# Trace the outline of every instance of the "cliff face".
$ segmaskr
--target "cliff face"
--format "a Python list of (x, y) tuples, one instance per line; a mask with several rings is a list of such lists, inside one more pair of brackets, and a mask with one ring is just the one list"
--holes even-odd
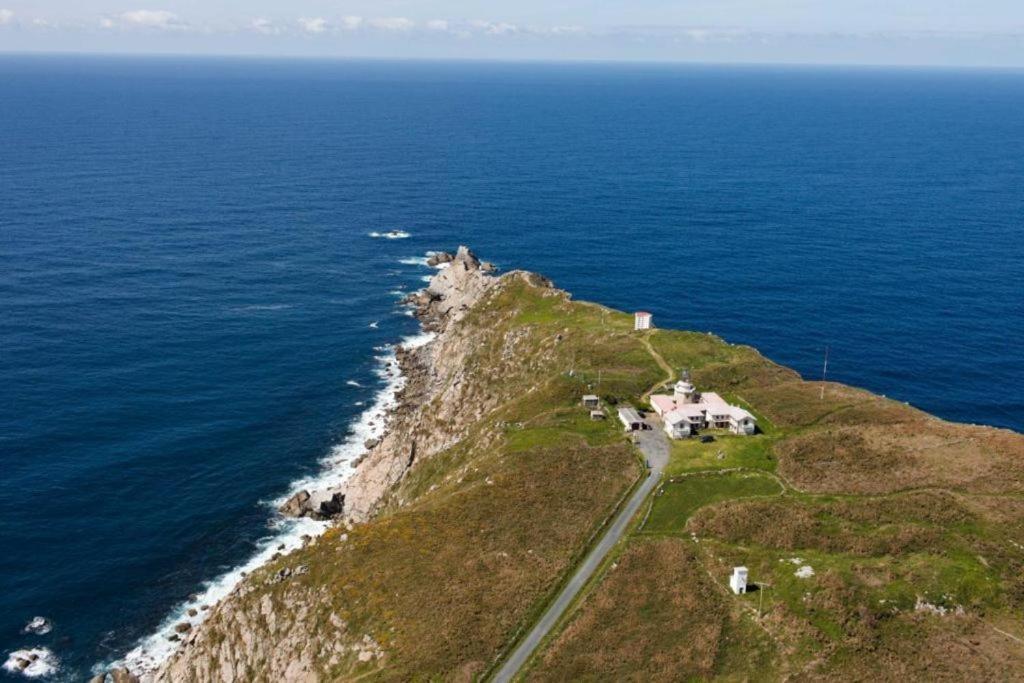
[[(396, 633), (405, 617), (430, 625), (407, 600), (423, 606), (425, 592), (462, 593), (458, 609), (470, 609), (480, 624), (472, 629), (489, 637), (483, 651), (492, 654), (510, 625), (507, 610), (530, 607), (523, 600), (557, 581), (558, 572), (634, 475), (629, 448), (617, 447), (606, 470), (579, 472), (573, 479), (589, 489), (585, 498), (549, 505), (565, 466), (584, 468), (592, 463), (583, 452), (569, 457), (539, 457), (532, 472), (519, 462), (490, 466), (483, 464), (502, 439), (501, 429), (484, 418), (548, 380), (560, 350), (551, 338), (540, 339), (508, 322), (520, 290), (536, 301), (568, 302), (567, 295), (531, 273), (511, 272), (500, 277), (463, 247), (411, 302), (433, 340), (417, 348), (398, 350), (398, 358), (407, 380), (385, 434), (368, 452), (343, 488), (343, 512), (332, 532), (251, 576), (182, 641), (180, 649), (152, 678), (157, 681), (316, 681), (355, 675), (393, 663), (405, 642), (425, 642), (425, 636), (404, 640)], [(486, 534), (480, 532), (491, 516), (504, 522), (494, 543), (512, 549), (512, 534), (527, 539), (519, 513), (541, 519), (544, 507), (563, 518), (552, 529), (538, 525), (533, 548), (519, 548), (524, 564), (506, 586), (489, 585), (497, 568), (485, 565), (493, 560), (472, 560), (472, 552), (487, 546)], [(514, 467), (518, 480), (489, 493), (504, 469)], [(430, 501), (448, 495), (451, 503), (440, 509)], [(467, 590), (491, 591), (499, 594), (474, 598)], [(451, 627), (463, 628), (473, 622), (467, 614)], [(387, 594), (396, 604), (370, 607)], [(481, 614), (480, 601), (499, 612)], [(442, 589), (445, 581), (471, 583)], [(460, 562), (486, 562), (469, 569)], [(487, 512), (499, 499), (504, 508)]]
[[(496, 277), (466, 249), (436, 260), (449, 265), (411, 300), (433, 341), (398, 353), (407, 382), (381, 443), (374, 445), (341, 491), (343, 512), (325, 535), (253, 573), (192, 632), (153, 679), (163, 681), (479, 680), (487, 674), (566, 576), (640, 471), (634, 451), (614, 419), (593, 421), (579, 402), (583, 394), (598, 394), (612, 416), (616, 402), (638, 402), (674, 368), (690, 368), (694, 381), (756, 411), (762, 433), (744, 438), (719, 433), (712, 444), (694, 440), (673, 445), (672, 475), (651, 502), (650, 525), (625, 541), (621, 555), (530, 673), (540, 681), (588, 678), (883, 679), (1012, 679), (1024, 662), (1020, 621), (1024, 605), (1024, 435), (944, 422), (903, 404), (839, 384), (807, 382), (752, 350), (705, 334), (664, 330), (635, 333), (631, 316), (572, 300), (538, 275), (515, 272)], [(771, 587), (762, 613), (756, 599), (733, 596), (724, 581), (738, 564)]]
[(478, 418), (493, 407), (498, 396), (477, 396), (465, 376), (465, 360), (471, 351), (475, 338), (474, 331), (456, 324), (491, 290), (501, 283), (465, 246), (460, 248), (452, 261), (433, 278), (427, 289), (411, 300), (424, 327), (437, 335), (432, 342), (416, 349), (398, 349), (399, 362), (408, 381), (399, 396), (400, 405), (391, 418), (388, 433), (368, 454), (344, 488), (345, 501), (344, 516), (355, 523), (368, 520), (387, 493), (420, 458), (428, 458), (458, 441)]

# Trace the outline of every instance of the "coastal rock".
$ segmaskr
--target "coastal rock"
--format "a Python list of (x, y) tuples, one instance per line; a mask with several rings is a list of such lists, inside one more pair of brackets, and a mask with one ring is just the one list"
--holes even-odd
[(110, 673), (114, 683), (139, 683), (139, 678), (126, 669), (122, 668), (118, 668), (111, 671)]
[[(299, 493), (281, 507), (296, 516), (335, 520), (348, 531), (369, 520), (389, 502), (400, 506), (404, 500), (388, 496), (409, 472), (466, 437), (470, 426), (510, 399), (517, 388), (497, 383), (484, 389), (466, 361), (479, 351), (480, 331), (475, 325), (457, 325), (476, 304), (506, 285), (518, 285), (534, 276), (516, 271), (497, 276), (468, 249), (462, 246), (433, 277), (426, 288), (406, 299), (427, 331), (435, 333), (431, 343), (395, 348), (396, 363), (405, 381), (397, 396), (397, 403), (384, 420), (385, 433), (352, 464), (359, 467), (339, 489)], [(269, 680), (316, 680), (314, 662), (325, 650), (333, 650), (332, 657), (357, 659), (366, 662), (388, 657), (386, 650), (370, 638), (356, 643), (341, 629), (330, 635), (319, 633), (311, 645), (310, 624), (321, 596), (306, 592), (317, 582), (297, 581), (294, 577), (310, 569), (303, 565), (293, 568), (276, 565), (273, 572), (260, 574), (260, 590), (274, 590), (274, 599), (255, 601), (246, 598), (255, 582), (244, 583), (187, 637), (188, 647), (183, 647), (154, 674), (154, 681), (243, 680), (256, 668)], [(508, 349), (511, 363), (522, 342), (514, 334), (500, 340)], [(548, 282), (536, 275), (531, 284)], [(553, 289), (551, 296), (565, 295)]]
[(364, 446), (367, 450), (371, 450), (381, 443), (379, 439), (369, 439), (364, 442)]
[(468, 247), (461, 246), (446, 268), (432, 278), (424, 294), (417, 297), (412, 303), (417, 306), (417, 311), (425, 326), (432, 329), (438, 329), (451, 322), (459, 320), (498, 280), (488, 273), (494, 269), (485, 270), (481, 262)]
[(334, 488), (311, 493), (305, 490), (298, 492), (282, 505), (279, 510), (283, 515), (293, 517), (308, 517), (320, 520), (327, 520), (341, 515), (344, 509), (345, 495), (340, 489)]
[(3, 669), (12, 673), (19, 673), (27, 677), (33, 678), (50, 676), (57, 670), (59, 663), (57, 659), (49, 649), (40, 647), (18, 650), (9, 653), (7, 660), (3, 664)]
[(309, 508), (310, 492), (303, 490), (296, 493), (283, 504), (279, 509), (282, 514), (291, 517), (300, 517), (305, 515)]
[(23, 633), (37, 635), (44, 635), (52, 631), (52, 623), (44, 617), (40, 616), (36, 616), (29, 621), (22, 630)]
[(313, 506), (309, 516), (319, 519), (330, 519), (342, 514), (344, 509), (345, 495), (337, 490), (330, 490), (322, 492), (318, 492), (311, 497), (310, 502)]
[(427, 265), (431, 267), (436, 267), (440, 265), (449, 263), (454, 260), (455, 256), (448, 252), (436, 252), (431, 254), (427, 261)]

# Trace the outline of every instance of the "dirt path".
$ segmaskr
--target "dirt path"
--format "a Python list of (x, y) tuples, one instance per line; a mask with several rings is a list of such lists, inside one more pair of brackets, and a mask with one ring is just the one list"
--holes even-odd
[(671, 383), (676, 379), (676, 373), (673, 369), (654, 348), (650, 341), (649, 335), (645, 335), (640, 338), (641, 342), (652, 357), (659, 366), (666, 374), (666, 379), (658, 382), (653, 386), (643, 395), (642, 400), (646, 402), (654, 391), (655, 391), (666, 382)]

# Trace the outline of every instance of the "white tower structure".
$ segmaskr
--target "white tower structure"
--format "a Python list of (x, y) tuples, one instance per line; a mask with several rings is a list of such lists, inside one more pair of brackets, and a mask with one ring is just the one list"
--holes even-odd
[(681, 374), (681, 379), (675, 384), (674, 391), (674, 398), (679, 402), (687, 404), (693, 404), (698, 403), (700, 399), (700, 395), (696, 390), (695, 386), (691, 383), (689, 372), (684, 370)]
[(634, 328), (636, 331), (652, 329), (652, 314), (644, 311), (637, 311), (635, 314), (635, 323)]
[(746, 593), (748, 576), (748, 568), (740, 566), (742, 567), (734, 567), (733, 573), (730, 579), (730, 587), (734, 593), (738, 595)]

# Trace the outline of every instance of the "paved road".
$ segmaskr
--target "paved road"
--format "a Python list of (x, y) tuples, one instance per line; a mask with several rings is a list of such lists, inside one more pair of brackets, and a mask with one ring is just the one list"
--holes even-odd
[(652, 424), (653, 430), (639, 432), (638, 446), (650, 464), (650, 469), (645, 479), (619, 512), (604, 535), (586, 557), (570, 580), (544, 614), (496, 673), (493, 680), (499, 683), (506, 683), (512, 680), (553, 627), (600, 565), (611, 549), (622, 537), (628, 524), (649, 494), (659, 482), (662, 473), (669, 460), (670, 447), (667, 437), (659, 421)]

